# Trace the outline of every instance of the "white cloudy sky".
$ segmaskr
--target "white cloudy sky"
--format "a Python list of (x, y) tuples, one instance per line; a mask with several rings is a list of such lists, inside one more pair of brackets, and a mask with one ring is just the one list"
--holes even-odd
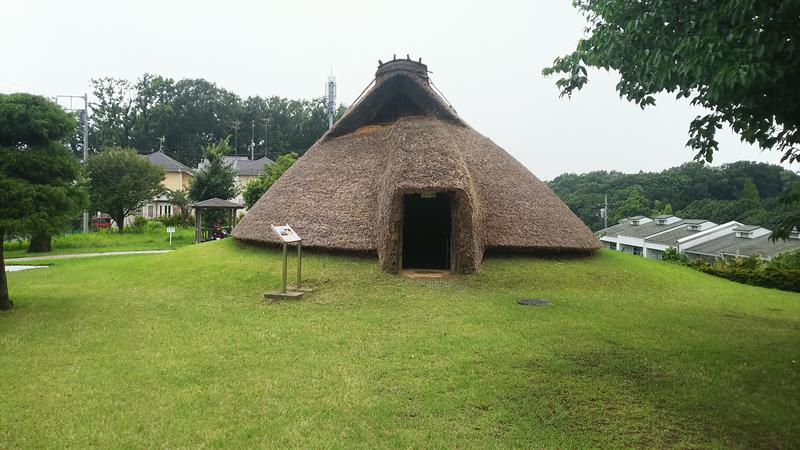
[[(47, 95), (85, 92), (91, 78), (110, 76), (134, 79), (146, 71), (175, 78), (203, 77), (241, 95), (276, 95), (305, 98), (323, 95), (325, 79), (332, 67), (338, 81), (339, 102), (351, 103), (372, 78), (379, 59), (390, 59), (392, 54), (424, 58), (435, 82), (467, 122), (506, 149), (542, 179), (550, 179), (561, 173), (608, 169), (627, 171), (656, 170), (690, 161), (694, 153), (684, 147), (689, 122), (698, 112), (686, 104), (663, 96), (656, 107), (644, 111), (619, 99), (615, 92), (616, 76), (601, 72), (591, 73), (590, 84), (573, 100), (559, 98), (553, 79), (544, 79), (539, 72), (557, 56), (572, 50), (583, 29), (583, 21), (567, 0), (507, 1), (318, 1), (296, 0), (270, 1), (183, 1), (161, 0), (114, 1), (0, 0), (0, 92), (24, 91)], [(722, 149), (714, 164), (743, 159), (778, 162), (778, 153), (762, 153), (727, 132), (720, 139)]]

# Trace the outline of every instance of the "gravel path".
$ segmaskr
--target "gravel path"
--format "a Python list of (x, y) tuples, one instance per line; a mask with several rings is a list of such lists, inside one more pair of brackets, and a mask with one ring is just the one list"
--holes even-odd
[(173, 250), (145, 250), (141, 251), (127, 251), (107, 252), (87, 253), (67, 254), (43, 256), (22, 257), (5, 259), (6, 262), (22, 262), (47, 260), (64, 259), (90, 257), (124, 255), (141, 254), (157, 254), (169, 252)]

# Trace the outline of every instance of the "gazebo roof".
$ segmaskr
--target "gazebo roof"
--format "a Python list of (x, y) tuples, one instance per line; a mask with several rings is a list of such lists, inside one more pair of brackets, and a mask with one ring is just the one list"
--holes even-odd
[(241, 209), (245, 207), (240, 204), (217, 198), (213, 198), (194, 203), (189, 206), (196, 209)]

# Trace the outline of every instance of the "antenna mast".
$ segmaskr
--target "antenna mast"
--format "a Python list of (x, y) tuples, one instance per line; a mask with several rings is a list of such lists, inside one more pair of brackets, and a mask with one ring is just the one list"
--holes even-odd
[(328, 118), (329, 129), (333, 127), (335, 111), (336, 95), (336, 80), (333, 74), (332, 67), (331, 69), (331, 75), (328, 77), (326, 85), (326, 106)]

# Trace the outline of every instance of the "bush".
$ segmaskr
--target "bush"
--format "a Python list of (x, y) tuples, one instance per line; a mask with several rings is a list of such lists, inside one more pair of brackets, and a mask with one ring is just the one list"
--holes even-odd
[(171, 216), (163, 216), (156, 219), (159, 222), (166, 226), (180, 226), (185, 225), (182, 223), (182, 219), (180, 215), (175, 215)]
[(790, 269), (800, 269), (800, 249), (794, 251), (783, 253), (770, 260), (768, 264), (769, 267), (777, 268)]
[(729, 265), (723, 265), (715, 264), (704, 269), (703, 272), (742, 283), (771, 288), (775, 288), (789, 291), (800, 292), (800, 269), (788, 269), (767, 266), (756, 270)]
[(145, 228), (145, 231), (149, 233), (151, 232), (155, 232), (164, 231), (165, 233), (165, 228), (166, 228), (165, 224), (160, 221), (156, 219), (147, 221)]
[(662, 260), (677, 264), (684, 265), (689, 265), (689, 260), (688, 256), (684, 253), (680, 252), (674, 247), (669, 247), (663, 252)]
[(145, 217), (141, 216), (135, 216), (132, 222), (132, 228), (134, 232), (141, 232), (143, 231), (145, 226), (147, 225), (148, 221)]

